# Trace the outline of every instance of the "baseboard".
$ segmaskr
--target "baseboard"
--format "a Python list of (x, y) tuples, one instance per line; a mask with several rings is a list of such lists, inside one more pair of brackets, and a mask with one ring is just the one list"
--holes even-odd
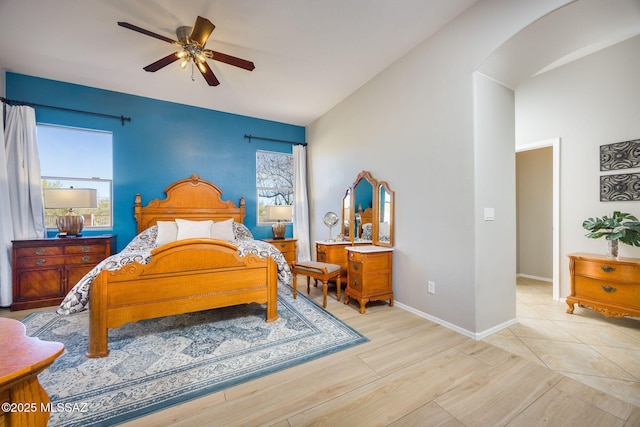
[(548, 278), (530, 275), (524, 274), (517, 274), (517, 277), (527, 278), (535, 280), (543, 281), (553, 283), (553, 279), (552, 278)]
[(518, 323), (517, 317), (508, 321), (481, 332), (472, 332), (421, 311), (396, 301), (394, 305), (405, 310), (452, 330), (475, 340), (480, 340), (497, 332)]

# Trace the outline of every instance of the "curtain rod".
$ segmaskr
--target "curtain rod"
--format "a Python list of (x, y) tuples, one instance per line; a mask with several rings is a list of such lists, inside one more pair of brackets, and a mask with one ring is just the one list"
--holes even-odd
[(131, 122), (131, 117), (118, 116), (114, 115), (107, 114), (67, 108), (34, 103), (23, 101), (11, 100), (0, 96), (0, 101), (5, 102), (11, 105), (23, 105), (35, 107), (47, 108), (79, 113), (92, 115), (97, 116), (117, 119), (121, 121), (123, 127), (126, 121)]
[(287, 143), (297, 145), (301, 145), (305, 146), (308, 144), (305, 142), (300, 142), (277, 139), (275, 139), (245, 134), (244, 137), (249, 139), (249, 143), (251, 143), (251, 139), (256, 139), (268, 141)]

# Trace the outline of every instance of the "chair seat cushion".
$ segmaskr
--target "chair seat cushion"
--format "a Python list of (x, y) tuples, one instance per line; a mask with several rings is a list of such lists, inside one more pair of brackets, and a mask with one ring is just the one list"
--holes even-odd
[(331, 275), (332, 274), (341, 269), (340, 265), (328, 263), (311, 261), (306, 261), (294, 264), (294, 271), (301, 272), (306, 272), (318, 274), (318, 273), (323, 274), (322, 268), (326, 269), (327, 273)]

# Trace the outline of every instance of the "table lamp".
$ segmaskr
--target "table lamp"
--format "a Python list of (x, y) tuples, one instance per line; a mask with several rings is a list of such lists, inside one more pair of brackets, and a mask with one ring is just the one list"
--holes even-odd
[(272, 226), (273, 239), (283, 239), (285, 234), (286, 229), (285, 224), (280, 221), (291, 222), (292, 218), (292, 205), (269, 205), (266, 207), (267, 221), (277, 221)]
[(44, 205), (45, 209), (68, 209), (68, 214), (57, 216), (56, 222), (59, 232), (58, 237), (77, 236), (81, 236), (84, 223), (84, 217), (75, 213), (72, 208), (97, 208), (97, 190), (88, 188), (47, 188), (43, 189)]

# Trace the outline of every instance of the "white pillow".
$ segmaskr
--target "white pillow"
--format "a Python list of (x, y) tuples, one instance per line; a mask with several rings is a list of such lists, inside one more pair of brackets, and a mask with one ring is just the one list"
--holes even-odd
[(157, 226), (158, 228), (156, 241), (156, 245), (159, 246), (175, 241), (177, 238), (178, 227), (175, 221), (157, 221)]
[(179, 219), (174, 220), (177, 224), (178, 231), (177, 232), (177, 240), (185, 239), (190, 238), (211, 238), (211, 227), (213, 223), (213, 220), (199, 221), (194, 221)]
[(235, 235), (233, 229), (233, 225), (234, 221), (232, 217), (229, 219), (224, 221), (216, 222), (212, 223), (210, 235), (212, 239), (213, 238), (233, 242), (235, 239)]

